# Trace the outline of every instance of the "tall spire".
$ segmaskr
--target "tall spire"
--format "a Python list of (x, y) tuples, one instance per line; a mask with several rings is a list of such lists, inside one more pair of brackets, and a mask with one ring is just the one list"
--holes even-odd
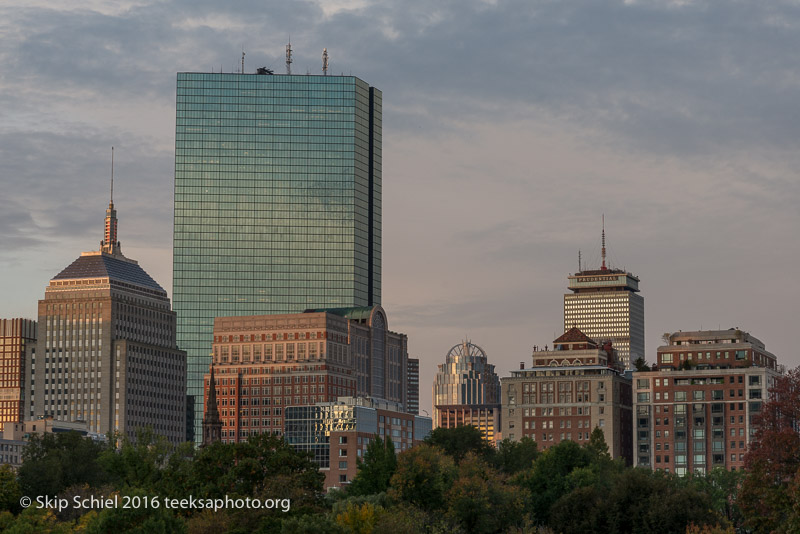
[(604, 220), (604, 213), (602, 216), (602, 246), (601, 253), (602, 259), (601, 270), (607, 270), (606, 263), (606, 250), (605, 243)]
[(214, 422), (219, 420), (219, 413), (216, 398), (216, 386), (214, 374), (214, 367), (212, 362), (210, 374), (209, 393), (207, 403), (206, 419), (210, 422)]
[(121, 250), (120, 245), (117, 239), (117, 228), (118, 224), (113, 202), (113, 189), (114, 167), (114, 149), (112, 145), (111, 172), (111, 185), (110, 202), (106, 212), (104, 231), (104, 238), (101, 244), (101, 251), (112, 254), (121, 254)]
[(205, 414), (202, 422), (203, 432), (203, 438), (202, 447), (221, 440), (221, 435), (222, 423), (220, 419), (216, 398), (216, 385), (214, 375), (214, 367), (212, 362), (210, 374), (209, 387)]

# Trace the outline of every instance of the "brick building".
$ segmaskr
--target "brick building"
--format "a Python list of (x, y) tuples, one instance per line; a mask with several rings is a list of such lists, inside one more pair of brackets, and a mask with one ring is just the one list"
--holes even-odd
[(572, 328), (553, 342), (553, 350), (533, 350), (533, 366), (512, 371), (511, 377), (502, 377), (502, 397), (503, 437), (513, 440), (528, 437), (536, 441), (541, 451), (569, 439), (580, 444), (587, 443), (594, 428), (600, 428), (603, 432), (612, 458), (623, 458), (629, 465), (632, 461), (632, 407), (631, 380), (623, 374), (620, 363), (610, 342), (599, 344), (576, 328)]
[[(365, 396), (389, 401), (405, 407), (407, 400), (407, 339), (405, 335), (389, 331), (385, 313), (380, 306), (308, 311), (300, 314), (290, 314), (215, 318), (214, 327), (213, 360), (218, 408), (222, 422), (222, 442), (244, 441), (248, 436), (263, 433), (282, 434), (284, 430), (284, 411), (287, 406), (314, 405), (320, 402), (332, 402), (341, 397)], [(210, 374), (206, 374), (204, 392), (207, 408)]]
[(668, 337), (669, 344), (657, 349), (657, 371), (634, 373), (635, 397), (635, 464), (682, 475), (691, 472), (705, 473), (716, 466), (734, 470), (743, 468), (746, 449), (755, 431), (752, 419), (761, 409), (775, 378), (779, 373), (776, 357), (767, 351), (760, 340), (738, 329), (714, 331), (676, 332)]

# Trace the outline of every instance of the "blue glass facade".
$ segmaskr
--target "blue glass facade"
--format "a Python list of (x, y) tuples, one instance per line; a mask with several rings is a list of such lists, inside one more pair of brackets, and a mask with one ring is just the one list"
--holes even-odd
[(334, 76), (179, 73), (177, 80), (173, 303), (178, 316), (178, 346), (188, 354), (188, 393), (195, 417), (188, 423), (190, 439), (200, 439), (203, 375), (209, 369), (214, 316), (299, 313), (306, 309), (380, 305), (381, 295), (381, 92), (353, 76)]

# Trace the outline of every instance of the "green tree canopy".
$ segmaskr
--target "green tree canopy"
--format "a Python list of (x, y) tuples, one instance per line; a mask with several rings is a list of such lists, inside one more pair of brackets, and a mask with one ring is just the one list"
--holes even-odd
[(502, 440), (498, 445), (497, 450), (494, 456), (494, 464), (500, 471), (506, 474), (511, 475), (532, 467), (535, 460), (539, 454), (538, 448), (536, 442), (528, 437), (524, 437), (518, 441), (514, 441), (507, 439)]
[(425, 440), (425, 443), (440, 447), (443, 451), (454, 459), (458, 463), (470, 452), (487, 460), (491, 460), (494, 454), (494, 450), (485, 439), (483, 434), (477, 427), (470, 425), (463, 425), (452, 428), (444, 428), (440, 427), (433, 430)]
[(458, 467), (458, 476), (446, 493), (447, 517), (470, 533), (482, 533), (505, 532), (508, 528), (522, 526), (524, 510), (523, 504), (527, 495), (522, 488), (508, 484), (505, 476), (491, 468), (484, 460), (473, 453), (468, 453)]
[(347, 489), (347, 495), (364, 495), (377, 494), (388, 490), (390, 481), (397, 468), (397, 460), (394, 446), (390, 438), (384, 441), (376, 435), (367, 447), (363, 460), (359, 459), (357, 475), (351, 482)]
[(111, 479), (99, 460), (101, 454), (109, 445), (86, 438), (75, 432), (66, 433), (49, 433), (41, 435), (32, 435), (23, 453), (23, 463), (18, 472), (20, 485), (25, 495), (55, 495), (73, 485), (87, 485), (91, 487), (98, 487)]
[(391, 480), (389, 495), (396, 500), (411, 504), (424, 511), (440, 510), (444, 508), (446, 494), (456, 477), (457, 470), (453, 459), (438, 447), (427, 444), (422, 444), (404, 452), (399, 456), (397, 469)]

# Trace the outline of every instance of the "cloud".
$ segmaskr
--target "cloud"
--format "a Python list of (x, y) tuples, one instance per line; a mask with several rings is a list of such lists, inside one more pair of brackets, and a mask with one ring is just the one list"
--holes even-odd
[[(580, 248), (586, 262), (597, 262), (600, 214), (606, 213), (611, 259), (640, 274), (645, 298), (648, 347), (657, 345), (662, 331), (720, 323), (749, 329), (777, 353), (790, 353), (788, 317), (795, 316), (799, 287), (790, 272), (800, 258), (795, 231), (800, 225), (797, 139), (800, 135), (797, 102), (800, 85), (800, 8), (795, 2), (563, 1), (498, 0), (282, 2), (205, 0), (82, 2), (76, 6), (44, 0), (12, 1), (0, 5), (0, 186), (4, 192), (4, 211), (0, 216), (0, 264), (13, 267), (13, 295), (35, 301), (44, 282), (82, 250), (96, 248), (108, 195), (109, 146), (117, 146), (115, 194), (123, 246), (168, 288), (174, 163), (175, 77), (177, 71), (238, 71), (244, 46), (246, 72), (263, 65), (283, 73), (285, 43), (292, 37), (295, 73), (320, 73), (322, 48), (329, 48), (332, 73), (355, 74), (384, 91), (384, 300), (393, 328), (406, 328), (415, 351), (435, 360), (462, 337), (464, 327), (503, 365), (515, 366), (532, 345), (549, 343), (561, 320), (561, 297)], [(40, 256), (35, 280), (22, 280)], [(14, 315), (12, 300), (6, 299), (6, 315)], [(34, 287), (23, 297), (17, 287)]]

